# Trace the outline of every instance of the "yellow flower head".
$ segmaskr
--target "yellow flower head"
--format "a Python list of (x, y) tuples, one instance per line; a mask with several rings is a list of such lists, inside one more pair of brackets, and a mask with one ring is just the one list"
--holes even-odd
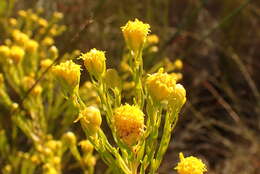
[(51, 59), (43, 59), (42, 61), (41, 59), (40, 65), (42, 69), (45, 69), (49, 67), (53, 62)]
[(183, 64), (182, 60), (178, 59), (174, 62), (174, 67), (179, 70), (183, 68)]
[(18, 44), (22, 46), (26, 45), (26, 43), (27, 43), (29, 39), (28, 35), (16, 29), (17, 30), (13, 30), (12, 32), (12, 36), (16, 42)]
[(175, 90), (174, 91), (171, 95), (171, 98), (169, 103), (172, 105), (178, 104), (176, 105), (183, 106), (185, 104), (186, 100), (186, 91), (184, 87), (180, 84), (176, 84)]
[(46, 20), (43, 18), (39, 18), (38, 22), (40, 26), (44, 27), (44, 28), (48, 26), (48, 24), (47, 20)]
[(27, 16), (27, 12), (23, 10), (19, 10), (21, 11), (18, 11), (18, 15), (22, 17), (26, 17)]
[(135, 21), (128, 21), (126, 25), (122, 27), (121, 27), (127, 46), (128, 44), (129, 49), (135, 51), (133, 52), (139, 51), (139, 50), (143, 45), (146, 41), (148, 33), (149, 35), (150, 29), (150, 25), (148, 24), (143, 23), (143, 22), (138, 20), (138, 19), (133, 20)]
[(10, 17), (9, 22), (11, 26), (16, 26), (17, 24), (17, 20), (15, 18), (11, 18)]
[(177, 170), (178, 174), (202, 174), (207, 171), (206, 166), (201, 160), (197, 158), (192, 156), (188, 157), (185, 158), (183, 154), (184, 153), (179, 153), (180, 161), (176, 167), (174, 168)]
[(150, 44), (157, 44), (159, 42), (159, 38), (156, 34), (152, 34), (148, 36), (147, 39), (147, 43)]
[(45, 37), (42, 41), (42, 44), (45, 46), (50, 46), (54, 44), (54, 42), (53, 38), (49, 37)]
[(80, 145), (82, 150), (84, 153), (88, 153), (92, 152), (94, 147), (93, 146), (89, 140), (84, 140), (80, 142), (79, 145)]
[(72, 132), (68, 131), (70, 132), (65, 133), (62, 138), (62, 139), (67, 145), (72, 146), (72, 145), (76, 145), (77, 141), (77, 139), (76, 135)]
[(144, 130), (144, 114), (137, 106), (133, 106), (126, 104), (115, 109), (114, 114), (113, 120), (115, 125), (117, 136), (126, 144), (130, 146), (136, 144), (141, 137), (142, 137)]
[(83, 130), (85, 130), (90, 136), (95, 135), (100, 128), (102, 122), (102, 118), (99, 109), (93, 106), (92, 106), (85, 108), (86, 109), (80, 111), (78, 119), (75, 121), (80, 120)]
[(169, 74), (174, 77), (176, 80), (177, 83), (179, 81), (182, 80), (183, 76), (182, 73), (174, 73), (176, 72)]
[(77, 86), (79, 84), (80, 76), (80, 65), (75, 64), (73, 61), (70, 60), (65, 62), (59, 64), (59, 65), (54, 66), (52, 70), (54, 73), (56, 75), (64, 80), (70, 85), (73, 87)]
[(0, 47), (0, 59), (1, 57), (5, 58), (9, 57), (10, 53), (10, 48), (8, 46), (2, 45)]
[(22, 60), (25, 54), (25, 53), (24, 49), (18, 46), (15, 46), (15, 45), (11, 47), (10, 53), (10, 57), (13, 61), (13, 62), (17, 64), (18, 63)]
[(158, 72), (149, 76), (146, 81), (147, 89), (150, 94), (155, 100), (159, 101), (168, 100), (173, 92), (174, 92), (176, 84), (176, 80), (174, 77), (167, 73), (163, 73), (163, 69), (160, 69)]
[(95, 76), (96, 78), (99, 77), (105, 73), (106, 69), (106, 60), (105, 53), (104, 51), (100, 51), (94, 48), (88, 52), (84, 54), (81, 55), (81, 57), (84, 61), (84, 64), (89, 73)]
[(35, 52), (38, 48), (39, 45), (38, 42), (37, 42), (34, 40), (30, 40), (32, 39), (28, 40), (25, 46), (26, 48), (26, 52), (27, 50), (30, 54), (31, 53)]

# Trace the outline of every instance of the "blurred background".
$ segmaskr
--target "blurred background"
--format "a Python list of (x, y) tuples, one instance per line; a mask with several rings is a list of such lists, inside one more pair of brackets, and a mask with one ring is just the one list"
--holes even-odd
[[(123, 1), (111, 0), (18, 0), (11, 12), (16, 16), (15, 11), (23, 9), (34, 9), (40, 7), (44, 9), (44, 16), (48, 17), (55, 11), (63, 12), (64, 16), (63, 24), (67, 25), (67, 31), (57, 38), (57, 47), (63, 52), (69, 52), (76, 49), (85, 52), (94, 47), (106, 51), (108, 67), (118, 67), (123, 54), (124, 42), (120, 28), (129, 20), (137, 18), (151, 25), (152, 34), (158, 35), (160, 39), (158, 47), (153, 60), (150, 64), (154, 64), (167, 56), (170, 60), (181, 59), (184, 65), (182, 82), (187, 90), (188, 102), (182, 111), (181, 116), (166, 156), (160, 170), (161, 174), (173, 173), (173, 168), (177, 162), (179, 151), (202, 158), (207, 163), (210, 174), (260, 174), (260, 166), (260, 73), (260, 1), (252, 0), (188, 0), (184, 1), (172, 0), (142, 0)], [(96, 167), (97, 173), (100, 173), (99, 167)]]

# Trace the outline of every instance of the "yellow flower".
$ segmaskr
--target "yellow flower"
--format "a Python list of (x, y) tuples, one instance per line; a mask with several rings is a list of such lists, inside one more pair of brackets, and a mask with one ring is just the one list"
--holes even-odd
[(42, 61), (41, 59), (40, 65), (42, 69), (45, 69), (49, 67), (53, 62), (51, 59), (43, 59)]
[(92, 106), (85, 108), (86, 109), (80, 111), (78, 119), (75, 122), (79, 120), (82, 126), (83, 130), (85, 130), (90, 136), (95, 135), (100, 128), (102, 122), (102, 118), (99, 109), (93, 106)]
[(100, 51), (94, 48), (88, 52), (84, 54), (81, 55), (81, 57), (84, 61), (84, 64), (89, 73), (93, 75), (97, 78), (104, 74), (106, 70), (106, 60), (105, 53), (104, 51)]
[(180, 161), (176, 167), (174, 168), (177, 170), (178, 174), (202, 174), (207, 171), (206, 166), (201, 160), (197, 158), (192, 156), (188, 157), (185, 158), (183, 154), (184, 153), (179, 153)]
[(169, 75), (173, 76), (176, 80), (176, 82), (180, 81), (183, 77), (182, 73), (172, 73)]
[(44, 27), (44, 28), (48, 26), (48, 24), (47, 20), (46, 20), (43, 18), (39, 18), (38, 22), (40, 26)]
[(18, 11), (18, 15), (22, 17), (26, 17), (27, 16), (27, 12), (23, 10), (19, 10), (21, 11)]
[(143, 134), (144, 130), (144, 114), (137, 106), (133, 106), (126, 104), (115, 109), (113, 119), (115, 126), (117, 135), (125, 144), (130, 145), (130, 146), (135, 144), (139, 141)]
[(174, 62), (174, 67), (179, 70), (183, 68), (183, 64), (182, 60), (178, 59)]
[(13, 61), (13, 62), (17, 64), (18, 63), (22, 60), (25, 54), (25, 53), (24, 49), (20, 48), (22, 47), (16, 46), (15, 45), (11, 47), (10, 53), (10, 57)]
[(152, 97), (153, 98), (158, 101), (168, 100), (173, 92), (174, 92), (176, 84), (176, 80), (173, 76), (169, 75), (171, 74), (163, 73), (163, 69), (160, 69), (158, 72), (149, 76), (146, 81), (147, 89), (150, 94)]
[(53, 16), (54, 18), (59, 20), (63, 18), (63, 14), (60, 12), (54, 12)]
[(138, 20), (138, 19), (133, 20), (135, 21), (128, 21), (126, 25), (122, 27), (121, 27), (127, 46), (128, 44), (129, 49), (134, 51), (135, 52), (140, 50), (145, 42), (146, 42), (147, 36), (149, 34), (150, 30), (150, 25), (148, 24), (143, 23), (143, 22)]
[(70, 85), (74, 88), (76, 86), (79, 84), (80, 76), (80, 65), (75, 64), (73, 61), (70, 60), (62, 63), (53, 67), (52, 70), (54, 73), (56, 75), (64, 80)]
[(4, 57), (5, 58), (9, 57), (10, 53), (10, 48), (8, 46), (2, 45), (0, 47), (0, 57)]
[(17, 44), (22, 45), (23, 46), (27, 44), (25, 43), (27, 43), (29, 39), (28, 35), (27, 35), (24, 33), (16, 29), (17, 30), (14, 30), (12, 31), (12, 35)]
[(45, 46), (49, 46), (54, 44), (54, 42), (53, 38), (49, 37), (46, 37), (42, 40), (42, 44)]
[(26, 52), (27, 50), (30, 54), (31, 53), (35, 52), (38, 48), (39, 45), (38, 42), (37, 42), (34, 40), (30, 40), (32, 39), (28, 40), (25, 46), (26, 46)]
[(80, 145), (82, 150), (84, 153), (88, 153), (92, 152), (94, 147), (93, 146), (89, 140), (84, 140), (80, 142), (79, 145)]
[(9, 22), (11, 26), (16, 26), (17, 24), (17, 20), (15, 18), (11, 18), (10, 17)]
[(155, 34), (151, 34), (153, 35), (149, 35), (147, 38), (147, 43), (150, 44), (157, 44), (159, 41), (159, 37)]
[(174, 91), (171, 96), (170, 102), (171, 104), (176, 103), (180, 105), (181, 107), (184, 103), (185, 105), (186, 99), (186, 91), (184, 87), (180, 84), (176, 84), (175, 90)]
[(77, 139), (74, 133), (72, 132), (68, 132), (64, 134), (62, 138), (66, 144), (71, 145), (69, 146), (76, 145)]

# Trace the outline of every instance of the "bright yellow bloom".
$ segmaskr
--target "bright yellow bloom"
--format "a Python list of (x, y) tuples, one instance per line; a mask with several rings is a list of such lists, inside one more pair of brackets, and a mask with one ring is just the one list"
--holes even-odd
[(182, 73), (172, 73), (169, 75), (173, 76), (176, 80), (176, 82), (180, 81), (183, 77)]
[(80, 65), (75, 64), (73, 61), (70, 60), (65, 62), (59, 64), (59, 65), (54, 66), (52, 70), (55, 74), (56, 75), (61, 78), (65, 80), (67, 83), (73, 87), (77, 86), (79, 84), (80, 76)]
[(174, 62), (174, 66), (176, 69), (180, 69), (179, 70), (183, 68), (183, 64), (182, 60), (178, 59)]
[(8, 46), (2, 45), (0, 47), (0, 57), (6, 58), (9, 57), (10, 53), (10, 48)]
[(62, 138), (65, 142), (66, 144), (71, 145), (76, 145), (77, 139), (76, 135), (72, 132), (68, 132), (64, 134)]
[(153, 35), (149, 35), (147, 38), (147, 43), (150, 44), (157, 44), (159, 41), (159, 37), (155, 34), (151, 34)]
[(146, 42), (147, 36), (149, 34), (150, 30), (150, 25), (148, 24), (143, 23), (143, 22), (138, 20), (138, 19), (133, 20), (135, 21), (128, 21), (126, 25), (122, 27), (121, 27), (127, 46), (128, 44), (129, 49), (135, 51), (133, 52), (139, 51), (145, 42)]
[(90, 135), (95, 135), (100, 128), (102, 122), (102, 118), (99, 109), (93, 106), (92, 106), (85, 108), (86, 109), (80, 111), (78, 119), (76, 121), (80, 120), (80, 122), (82, 126), (83, 130), (84, 130)]
[(84, 153), (88, 153), (92, 152), (94, 147), (93, 146), (89, 140), (84, 140), (80, 142), (79, 145), (80, 145), (82, 150)]
[(176, 84), (175, 90), (174, 91), (171, 95), (170, 103), (171, 105), (178, 104), (179, 106), (183, 106), (185, 104), (186, 100), (186, 91), (184, 87), (180, 84)]
[(48, 26), (48, 24), (47, 20), (46, 20), (43, 18), (39, 18), (38, 22), (40, 26), (44, 27), (44, 28)]
[(115, 109), (113, 119), (115, 125), (117, 136), (125, 143), (130, 146), (135, 144), (139, 141), (142, 136), (144, 132), (144, 114), (137, 106), (133, 106), (126, 104)]
[(179, 153), (180, 161), (176, 167), (174, 168), (177, 170), (178, 174), (202, 174), (207, 171), (206, 166), (201, 160), (197, 158), (192, 156), (188, 157), (185, 158), (183, 154), (184, 153)]
[(23, 10), (19, 10), (21, 11), (18, 11), (18, 15), (22, 17), (26, 17), (27, 16), (27, 12)]
[(49, 37), (45, 37), (42, 41), (42, 44), (46, 46), (49, 46), (54, 44), (54, 42), (53, 38)]
[(59, 20), (63, 18), (65, 16), (60, 12), (54, 12), (53, 16), (54, 18)]
[(18, 46), (15, 46), (15, 45), (11, 47), (10, 53), (10, 57), (13, 61), (13, 62), (17, 64), (18, 63), (22, 60), (25, 54), (25, 53), (24, 49)]
[(173, 92), (174, 92), (176, 84), (176, 80), (174, 77), (167, 73), (163, 73), (163, 69), (160, 69), (157, 73), (150, 75), (149, 76), (146, 81), (147, 89), (150, 94), (155, 100), (159, 101), (168, 100)]
[(106, 60), (105, 53), (104, 51), (100, 51), (94, 48), (88, 52), (84, 54), (81, 55), (81, 57), (84, 61), (84, 64), (89, 73), (95, 76), (96, 78), (99, 77), (105, 73), (106, 69)]
[(28, 40), (25, 46), (26, 48), (26, 52), (27, 50), (30, 54), (31, 53), (35, 52), (38, 48), (39, 45), (38, 42), (37, 42), (34, 40), (30, 40), (32, 39)]
[(23, 46), (27, 44), (25, 43), (27, 43), (29, 39), (28, 35), (16, 29), (17, 30), (13, 30), (12, 33), (12, 35), (17, 44), (22, 45)]
[(11, 18), (10, 17), (9, 22), (11, 26), (16, 26), (17, 24), (17, 20), (15, 18)]
[(49, 67), (53, 62), (51, 59), (43, 59), (42, 61), (41, 59), (40, 65), (42, 69), (45, 69)]

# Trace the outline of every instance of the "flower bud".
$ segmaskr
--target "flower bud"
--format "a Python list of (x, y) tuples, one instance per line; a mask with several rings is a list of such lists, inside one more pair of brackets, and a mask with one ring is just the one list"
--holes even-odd
[(89, 140), (84, 140), (80, 142), (79, 145), (80, 145), (83, 152), (85, 153), (89, 153), (93, 151), (93, 146)]
[(146, 81), (147, 89), (153, 99), (160, 101), (168, 100), (170, 96), (174, 91), (176, 83), (176, 79), (172, 76), (166, 73), (163, 73), (163, 69), (160, 69), (158, 72), (149, 76)]
[(40, 65), (42, 69), (46, 69), (54, 62), (50, 59), (43, 59), (42, 61), (41, 59)]
[(185, 158), (183, 154), (184, 153), (179, 153), (180, 161), (176, 167), (174, 168), (177, 170), (178, 174), (202, 174), (207, 171), (206, 166), (201, 160), (197, 158), (192, 156), (188, 157)]
[(80, 122), (82, 126), (83, 130), (84, 130), (88, 133), (87, 134), (91, 136), (97, 133), (97, 132), (100, 128), (102, 122), (102, 118), (99, 109), (98, 109), (95, 107), (91, 106), (86, 108), (85, 109), (80, 111), (79, 116), (77, 120), (80, 120)]
[(77, 139), (74, 133), (72, 132), (68, 132), (64, 134), (62, 138), (66, 144), (71, 145), (76, 145)]
[(175, 68), (176, 69), (181, 70), (183, 67), (183, 63), (180, 59), (176, 59), (173, 65)]
[(104, 51), (100, 51), (94, 48), (88, 52), (84, 54), (81, 55), (81, 57), (84, 61), (84, 64), (89, 73), (93, 75), (97, 78), (98, 78), (104, 74), (106, 70), (106, 60), (105, 53)]
[(159, 38), (156, 34), (152, 34), (148, 36), (147, 39), (147, 44), (157, 44), (159, 42)]
[(115, 109), (114, 115), (113, 117), (117, 135), (124, 143), (130, 146), (134, 145), (135, 144), (139, 141), (143, 134), (144, 130), (144, 114), (137, 106), (133, 106), (126, 104)]
[(150, 31), (150, 25), (142, 22), (137, 19), (133, 20), (135, 21), (128, 21), (126, 25), (122, 27), (121, 27), (124, 37), (126, 43), (130, 50), (134, 51), (135, 52), (139, 51), (143, 46), (146, 41), (148, 35)]
[(180, 84), (176, 84), (174, 91), (171, 95), (171, 100), (170, 98), (169, 104), (173, 106), (176, 104), (181, 107), (185, 104), (186, 100), (186, 91), (184, 87)]
[(54, 44), (54, 42), (53, 38), (49, 37), (45, 37), (42, 41), (42, 44), (45, 46), (50, 46)]

